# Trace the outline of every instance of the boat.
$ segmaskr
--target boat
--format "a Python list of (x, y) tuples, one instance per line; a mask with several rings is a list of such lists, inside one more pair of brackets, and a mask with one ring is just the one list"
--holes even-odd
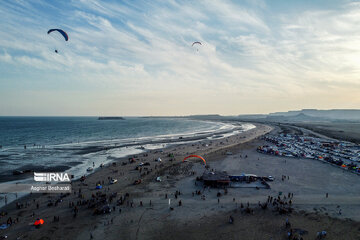
[(88, 167), (87, 170), (88, 172), (93, 171), (93, 168), (92, 167)]

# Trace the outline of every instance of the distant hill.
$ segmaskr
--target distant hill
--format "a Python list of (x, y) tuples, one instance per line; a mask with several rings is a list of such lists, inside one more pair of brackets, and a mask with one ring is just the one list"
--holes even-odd
[(245, 114), (243, 115), (238, 115), (238, 117), (245, 120), (248, 119), (264, 119), (268, 117), (268, 115), (266, 114)]
[(192, 115), (188, 116), (189, 118), (194, 119), (209, 120), (221, 119), (225, 117), (220, 116), (222, 115), (216, 114), (208, 114), (206, 115)]
[(309, 116), (303, 113), (298, 113), (300, 114), (288, 116), (284, 116), (280, 115), (281, 116), (276, 116), (270, 115), (265, 118), (266, 121), (286, 122), (320, 122), (328, 120), (325, 118)]
[(356, 109), (338, 109), (326, 110), (308, 109), (304, 109), (302, 110), (294, 111), (270, 113), (269, 116), (282, 116), (286, 117), (295, 116), (299, 114), (304, 114), (310, 117), (325, 118), (331, 120), (348, 120), (353, 121), (351, 120), (359, 121), (360, 119), (360, 110)]

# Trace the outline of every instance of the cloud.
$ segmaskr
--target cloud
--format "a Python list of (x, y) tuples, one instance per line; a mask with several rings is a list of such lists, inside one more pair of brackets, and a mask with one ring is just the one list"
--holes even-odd
[(6, 51), (4, 54), (0, 54), (0, 61), (2, 61), (8, 63), (12, 63), (13, 61), (13, 59), (11, 55), (9, 55)]
[[(360, 5), (352, 3), (339, 5), (337, 9), (308, 9), (293, 15), (275, 12), (267, 7), (265, 1), (239, 3), (232, 1), (188, 1), (149, 2), (75, 1), (58, 3), (22, 1), (16, 2), (5, 1), (0, 7), (3, 20), (0, 25), (0, 48), (4, 50), (0, 57), (0, 63), (30, 76), (35, 72), (37, 77), (52, 82), (64, 78), (64, 87), (88, 94), (94, 102), (103, 95), (109, 95), (110, 107), (118, 98), (124, 108), (131, 109), (125, 103), (137, 109), (139, 114), (148, 106), (157, 114), (166, 114), (172, 111), (172, 104), (186, 113), (204, 113), (215, 109), (221, 113), (234, 114), (254, 108), (252, 112), (275, 111), (277, 106), (291, 108), (299, 105), (299, 99), (311, 96), (316, 107), (326, 106), (325, 101), (317, 101), (322, 97), (327, 99), (329, 107), (336, 101), (328, 96), (328, 91), (357, 105), (359, 100), (343, 96), (346, 89), (359, 88), (360, 39), (359, 30)], [(69, 42), (60, 41), (47, 35), (46, 30), (53, 27), (63, 27), (70, 36)], [(0, 78), (0, 85), (10, 76), (21, 83), (23, 78), (10, 71)], [(79, 100), (74, 96), (73, 101), (82, 106), (90, 102)], [(192, 41), (202, 41), (202, 46), (191, 47)], [(100, 105), (96, 107), (90, 115), (100, 111)], [(44, 98), (50, 95), (41, 89)], [(54, 54), (54, 49), (59, 49), (59, 54)], [(164, 101), (161, 96), (172, 100)], [(34, 78), (27, 81), (39, 81)], [(198, 102), (192, 105), (191, 101)]]

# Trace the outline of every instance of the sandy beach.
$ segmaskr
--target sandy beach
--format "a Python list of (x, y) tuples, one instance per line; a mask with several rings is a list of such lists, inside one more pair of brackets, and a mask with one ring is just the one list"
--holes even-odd
[(139, 1), (93, 0), (0, 0), (0, 162), (0, 240), (238, 240), (360, 240), (360, 0), (305, 0), (278, 1), (264, 0)]
[[(266, 144), (260, 137), (266, 133), (276, 134), (281, 130), (277, 127), (256, 123), (256, 128), (224, 139), (206, 140), (195, 143), (188, 143), (170, 147), (162, 150), (152, 150), (134, 157), (135, 163), (129, 163), (128, 158), (116, 159), (116, 165), (105, 166), (87, 177), (84, 182), (76, 181), (72, 183), (73, 193), (59, 200), (59, 195), (33, 194), (18, 200), (25, 207), (18, 209), (15, 201), (1, 209), (8, 214), (1, 217), (1, 222), (5, 222), (10, 217), (14, 220), (18, 218), (18, 222), (7, 229), (0, 231), (0, 236), (7, 235), (9, 239), (285, 239), (289, 230), (285, 228), (285, 219), (289, 219), (292, 228), (304, 231), (303, 239), (315, 239), (317, 232), (325, 230), (328, 234), (326, 239), (360, 239), (360, 195), (359, 176), (316, 160), (280, 157), (266, 155), (256, 152), (257, 146)], [(276, 179), (269, 183), (272, 189), (238, 188), (229, 188), (225, 194), (224, 189), (204, 188), (194, 180), (206, 170), (200, 160), (193, 160), (183, 163), (181, 159), (190, 154), (200, 154), (207, 160), (209, 168), (231, 174), (251, 173), (260, 176), (272, 176)], [(285, 196), (292, 192), (292, 214), (280, 214), (272, 206), (265, 210), (259, 207), (259, 202), (264, 204), (270, 196), (277, 197), (280, 191)], [(90, 207), (92, 198), (99, 201), (104, 198), (107, 200), (112, 213), (94, 215), (94, 207)], [(46, 223), (38, 229), (31, 225), (40, 216)], [(134, 169), (141, 162), (151, 164), (139, 170)], [(96, 182), (104, 183), (102, 190), (95, 190)], [(117, 184), (108, 184), (110, 177), (118, 180)], [(142, 183), (136, 185), (132, 184), (140, 178)], [(248, 205), (252, 212), (248, 213), (244, 209)], [(174, 160), (170, 161), (169, 153), (174, 155)], [(233, 224), (229, 224), (230, 215), (234, 220)], [(160, 177), (162, 181), (157, 183), (156, 177)], [(289, 176), (282, 181), (282, 175)], [(192, 194), (200, 190), (200, 195)], [(162, 162), (154, 161), (160, 157)], [(216, 195), (221, 192), (221, 198)]]

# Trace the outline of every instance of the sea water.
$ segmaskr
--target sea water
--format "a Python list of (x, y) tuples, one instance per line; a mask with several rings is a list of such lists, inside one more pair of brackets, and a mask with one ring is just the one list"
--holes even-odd
[[(194, 120), (183, 118), (159, 118), (127, 117), (122, 120), (100, 120), (96, 117), (0, 117), (0, 182), (10, 181), (14, 179), (13, 170), (38, 170), (56, 169), (69, 172), (79, 177), (86, 172), (86, 168), (95, 163), (96, 167), (103, 163), (108, 163), (118, 158), (133, 154), (138, 154), (150, 149), (162, 148), (171, 143), (175, 143), (181, 139), (206, 137), (210, 139), (222, 133), (230, 134), (235, 127), (231, 124), (225, 123)], [(242, 129), (246, 130), (253, 127), (245, 124)]]

